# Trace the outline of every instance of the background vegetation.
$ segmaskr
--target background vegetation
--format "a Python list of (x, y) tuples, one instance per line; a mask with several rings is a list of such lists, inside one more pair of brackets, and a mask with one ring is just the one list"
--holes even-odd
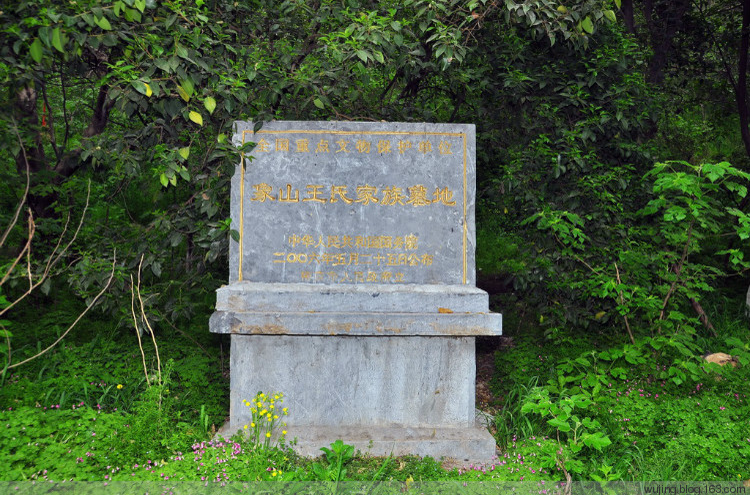
[[(231, 479), (315, 479), (346, 478), (410, 480), (473, 477), (534, 480), (609, 479), (749, 479), (750, 429), (747, 401), (750, 336), (742, 307), (750, 258), (750, 134), (747, 89), (750, 1), (580, 0), (559, 3), (548, 0), (458, 0), (228, 2), (223, 0), (74, 2), (0, 1), (0, 229), (0, 393), (3, 479), (181, 478), (221, 482)], [(492, 290), (495, 309), (506, 314), (504, 349), (497, 353), (493, 428), (503, 452), (494, 464), (447, 472), (434, 461), (353, 458), (344, 445), (333, 446), (317, 464), (245, 441), (209, 442), (214, 427), (222, 423), (227, 409), (227, 342), (206, 332), (215, 290), (227, 277), (229, 179), (239, 158), (230, 143), (232, 121), (269, 119), (476, 122), (478, 141), (478, 266), (480, 283)], [(719, 351), (733, 355), (737, 367), (706, 364), (702, 354)]]

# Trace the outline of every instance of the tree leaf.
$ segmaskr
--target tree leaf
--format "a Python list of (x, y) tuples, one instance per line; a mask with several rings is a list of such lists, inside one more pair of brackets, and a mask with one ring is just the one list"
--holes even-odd
[(168, 180), (165, 174), (163, 173), (161, 173), (159, 178), (160, 182), (163, 185), (161, 186), (167, 187), (168, 185)]
[(592, 447), (600, 451), (604, 447), (608, 446), (612, 443), (610, 439), (601, 432), (595, 432), (591, 434), (586, 434), (582, 435), (581, 439), (586, 446)]
[(356, 54), (363, 62), (367, 62), (368, 58), (368, 54), (366, 51), (362, 50), (357, 50)]
[(616, 20), (616, 16), (613, 10), (606, 10), (603, 12), (605, 17), (612, 22), (615, 22)]
[(320, 99), (316, 98), (313, 102), (315, 106), (321, 109), (325, 108), (323, 103)]
[(182, 99), (186, 102), (189, 102), (191, 96), (188, 93), (182, 86), (178, 85), (177, 86), (177, 90)]
[(146, 6), (146, 0), (135, 0), (134, 5), (141, 13), (145, 11), (144, 10)]
[(216, 102), (214, 98), (210, 97), (206, 97), (203, 102), (206, 109), (212, 115), (216, 107)]
[(60, 53), (66, 53), (63, 46), (61, 29), (58, 27), (53, 30), (51, 41), (53, 47), (57, 49)]
[(179, 148), (178, 153), (183, 159), (188, 159), (190, 152), (190, 147), (188, 146), (188, 147)]
[(195, 123), (201, 126), (203, 125), (203, 120), (201, 114), (195, 111), (190, 111), (189, 114), (189, 119)]
[(98, 27), (99, 26), (102, 30), (111, 30), (112, 28), (110, 22), (104, 17), (99, 18), (95, 17), (94, 21)]
[(615, 4), (618, 9), (621, 9), (621, 0), (615, 0)]
[(562, 432), (567, 432), (571, 430), (570, 424), (566, 421), (562, 420), (558, 418), (553, 418), (549, 420), (548, 419), (547, 423), (556, 428)]
[(594, 30), (594, 27), (592, 22), (589, 16), (588, 16), (582, 21), (581, 25), (582, 29), (588, 33), (589, 34), (593, 34)]
[(30, 47), (30, 53), (32, 58), (35, 62), (40, 63), (42, 59), (42, 44), (39, 38), (36, 38)]
[(140, 93), (148, 97), (150, 97), (153, 93), (151, 87), (146, 83), (140, 80), (136, 80), (131, 83), (134, 88)]
[(193, 83), (189, 78), (185, 78), (180, 81), (180, 84), (189, 97), (191, 97), (194, 93), (194, 87)]

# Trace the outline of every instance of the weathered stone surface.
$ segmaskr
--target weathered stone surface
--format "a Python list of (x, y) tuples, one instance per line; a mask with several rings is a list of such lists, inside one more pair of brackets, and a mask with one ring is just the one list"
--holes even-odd
[(242, 402), (255, 396), (258, 391), (285, 393), (285, 404), (289, 409), (288, 424), (295, 427), (310, 426), (342, 427), (347, 426), (469, 427), (474, 425), (475, 415), (474, 382), (475, 378), (474, 337), (315, 337), (252, 335), (233, 335), (231, 357), (230, 417), (235, 425), (249, 423), (250, 411)]
[(324, 287), (312, 284), (262, 283), (243, 282), (230, 284), (217, 290), (216, 310), (220, 311), (281, 312), (290, 311), (305, 312), (309, 311), (322, 312), (335, 312), (340, 311), (367, 312), (423, 313), (438, 312), (440, 308), (456, 313), (469, 312), (486, 312), (488, 307), (488, 296), (486, 292), (469, 285), (398, 285), (376, 284), (352, 285), (328, 285)]
[(250, 421), (250, 411), (242, 402), (260, 392), (284, 392), (289, 409), (288, 432), (299, 439), (295, 447), (300, 454), (318, 456), (320, 448), (339, 438), (375, 455), (412, 454), (485, 461), (494, 454), (496, 444), (487, 430), (476, 425), (474, 408), (475, 336), (501, 334), (501, 315), (489, 313), (487, 293), (474, 287), (474, 200), (475, 194), (474, 125), (326, 122), (271, 122), (254, 134), (252, 122), (237, 122), (234, 142), (238, 145), (252, 141), (258, 144), (233, 177), (231, 215), (240, 240), (230, 242), (230, 284), (218, 290), (216, 310), (210, 321), (211, 332), (232, 334), (230, 420), (221, 432), (231, 435)]
[(491, 336), (500, 334), (498, 327), (500, 315), (485, 313), (457, 313), (445, 314), (437, 312), (433, 313), (395, 313), (311, 312), (302, 313), (296, 312), (215, 312), (210, 319), (210, 328), (215, 333), (247, 334), (254, 335), (332, 335), (369, 336), (401, 336), (418, 335), (431, 337), (438, 336)]
[(475, 138), (474, 125), (340, 122), (288, 122), (269, 122), (256, 134), (250, 122), (236, 122), (235, 144), (258, 143), (243, 167), (239, 166), (232, 182), (232, 228), (239, 232), (240, 240), (230, 242), (230, 282), (245, 281), (339, 284), (401, 283), (414, 284), (475, 284), (474, 259)]
[[(314, 426), (290, 427), (287, 437), (290, 441), (296, 438), (295, 451), (301, 455), (309, 457), (317, 457), (322, 455), (320, 446), (328, 446), (335, 441), (341, 439), (364, 454), (375, 456), (398, 456), (409, 455), (428, 456), (438, 459), (447, 457), (460, 461), (466, 461), (474, 463), (490, 463), (496, 451), (496, 442), (485, 426), (479, 422), (474, 426), (458, 428), (436, 427), (423, 428), (394, 426), (384, 427), (360, 426), (326, 427)], [(226, 425), (220, 432), (226, 436), (237, 431)]]
[(224, 287), (217, 291), (217, 311), (210, 320), (211, 331), (216, 333), (298, 335), (448, 335), (457, 336), (500, 335), (501, 315), (488, 313), (488, 298), (485, 292), (473, 287), (458, 285), (445, 286), (429, 285), (332, 285), (323, 287), (312, 284), (253, 283), (243, 282)]

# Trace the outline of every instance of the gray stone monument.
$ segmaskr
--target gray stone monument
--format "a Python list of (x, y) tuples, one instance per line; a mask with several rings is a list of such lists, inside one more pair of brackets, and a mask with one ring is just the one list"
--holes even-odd
[(231, 220), (240, 238), (230, 244), (230, 283), (217, 291), (216, 311), (209, 322), (211, 332), (231, 334), (231, 387), (230, 418), (222, 432), (232, 434), (250, 421), (250, 411), (242, 404), (260, 392), (283, 392), (289, 409), (287, 438), (297, 438), (295, 449), (303, 455), (320, 456), (320, 448), (340, 439), (374, 455), (409, 454), (477, 461), (489, 460), (496, 450), (493, 437), (477, 420), (475, 408), (475, 336), (501, 334), (501, 315), (488, 312), (488, 295), (474, 286), (475, 129), (473, 125), (340, 122), (269, 122), (254, 134), (252, 122), (236, 122), (234, 144), (258, 143), (238, 167), (232, 181)]

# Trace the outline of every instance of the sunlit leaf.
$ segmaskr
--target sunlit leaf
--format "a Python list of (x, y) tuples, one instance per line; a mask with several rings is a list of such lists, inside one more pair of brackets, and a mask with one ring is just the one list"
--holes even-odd
[(190, 111), (189, 114), (189, 119), (195, 123), (202, 126), (203, 124), (203, 120), (201, 114), (195, 111)]
[(581, 23), (581, 28), (589, 34), (593, 34), (594, 30), (594, 27), (590, 17), (587, 16)]
[(95, 17), (94, 21), (98, 27), (99, 26), (102, 30), (111, 30), (112, 28), (110, 22), (104, 17), (99, 18)]
[(176, 86), (177, 90), (182, 99), (186, 102), (189, 102), (191, 96), (182, 86), (178, 85)]
[(152, 89), (151, 89), (150, 85), (142, 81), (136, 80), (131, 83), (134, 88), (140, 93), (148, 97), (150, 97), (153, 93)]
[(203, 102), (206, 109), (212, 115), (214, 111), (216, 106), (216, 102), (214, 98), (210, 97), (206, 97)]

